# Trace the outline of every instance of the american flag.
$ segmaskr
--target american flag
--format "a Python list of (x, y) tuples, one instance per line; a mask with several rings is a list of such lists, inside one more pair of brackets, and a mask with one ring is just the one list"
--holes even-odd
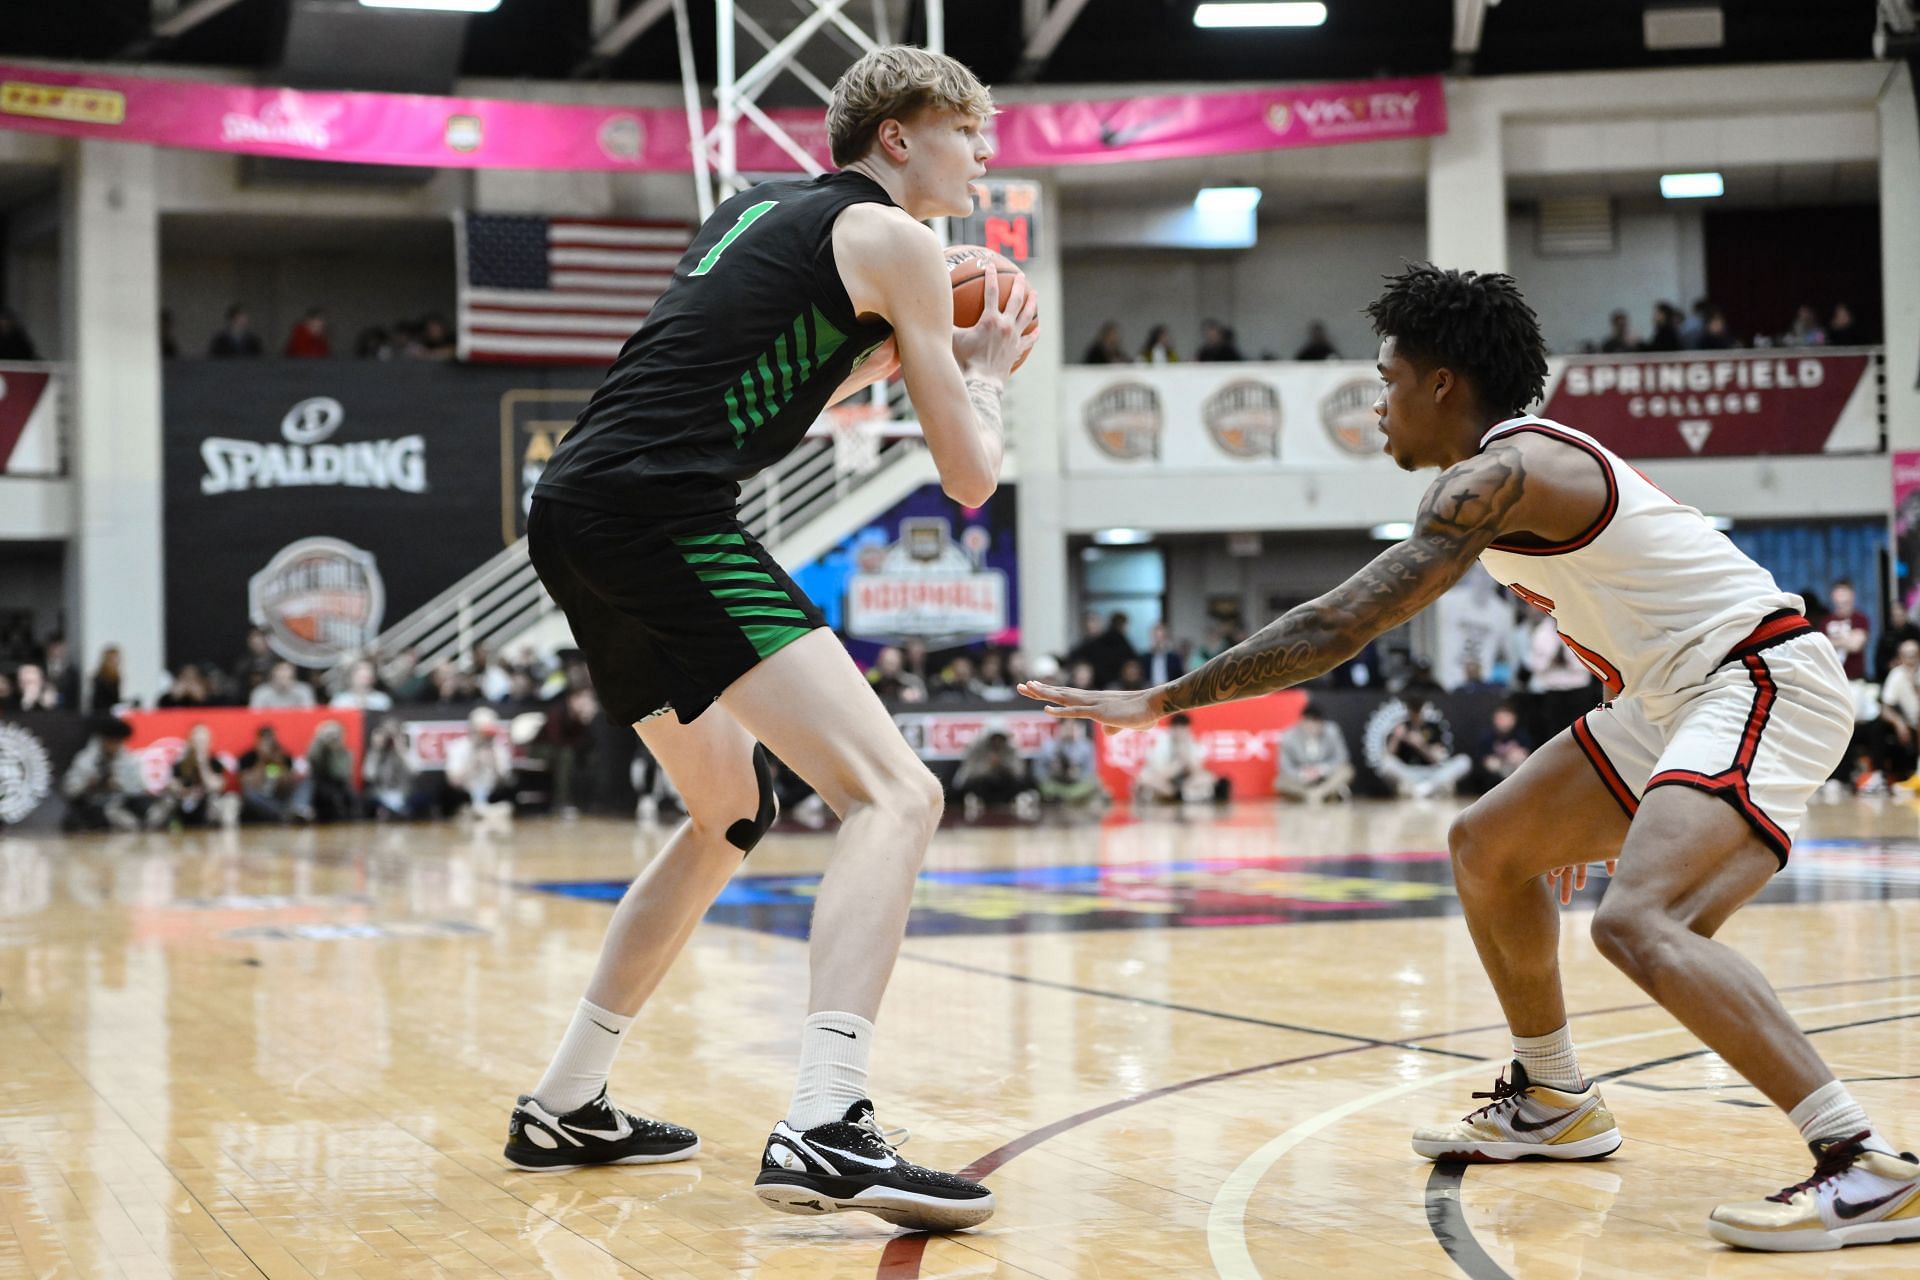
[(673, 269), (691, 241), (693, 229), (684, 224), (469, 213), (464, 216), (460, 258), (458, 348), (461, 359), (482, 362), (605, 364), (613, 359), (671, 281)]

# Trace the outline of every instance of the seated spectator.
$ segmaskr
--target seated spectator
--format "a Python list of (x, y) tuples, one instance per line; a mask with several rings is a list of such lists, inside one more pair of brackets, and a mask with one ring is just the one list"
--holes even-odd
[(1116, 322), (1108, 321), (1101, 328), (1097, 336), (1087, 349), (1083, 357), (1083, 363), (1091, 365), (1112, 364), (1131, 364), (1134, 358), (1124, 349), (1120, 327)]
[(1075, 687), (1104, 689), (1114, 685), (1127, 661), (1138, 656), (1128, 635), (1129, 617), (1124, 611), (1115, 611), (1108, 618), (1103, 629), (1100, 624), (1098, 612), (1089, 610), (1083, 619), (1084, 637), (1066, 656), (1065, 664), (1070, 667), (1083, 661), (1091, 664), (1096, 684)]
[(239, 694), (243, 701), (251, 695), (253, 689), (265, 682), (278, 660), (272, 651), (266, 630), (253, 626), (248, 632), (244, 651), (234, 664), (232, 672)]
[(908, 638), (901, 647), (903, 671), (917, 678), (923, 687), (931, 692), (932, 681), (929, 669), (928, 648), (924, 639), (916, 636)]
[(1736, 348), (1739, 344), (1729, 330), (1724, 313), (1719, 307), (1713, 307), (1708, 314), (1703, 330), (1697, 342), (1697, 348), (1704, 350), (1722, 350)]
[(1466, 658), (1462, 664), (1460, 682), (1453, 691), (1460, 693), (1479, 693), (1500, 691), (1505, 686), (1489, 678), (1478, 658)]
[(242, 304), (234, 303), (227, 311), (225, 325), (214, 334), (209, 344), (208, 355), (215, 358), (258, 357), (264, 353), (260, 337), (252, 330), (250, 314)]
[(1681, 313), (1672, 303), (1662, 301), (1655, 304), (1652, 335), (1639, 347), (1640, 351), (1655, 352), (1675, 352), (1683, 349), (1680, 327)]
[(329, 705), (332, 709), (357, 710), (364, 712), (387, 712), (393, 707), (392, 697), (378, 688), (376, 668), (370, 660), (362, 659), (354, 662), (350, 668), (346, 687), (330, 699)]
[[(1879, 692), (1879, 721), (1862, 727), (1859, 745), (1864, 748), (1866, 769), (1859, 771), (1855, 781), (1868, 792), (1904, 780), (1912, 787), (1920, 785), (1914, 781), (1916, 759), (1920, 756), (1920, 641), (1906, 640), (1898, 646), (1895, 662)], [(1877, 774), (1880, 786), (1872, 785), (1872, 775)]]
[(328, 358), (331, 354), (330, 341), (327, 335), (324, 313), (320, 308), (310, 308), (290, 332), (284, 354), (290, 358)]
[(60, 696), (39, 665), (27, 663), (20, 666), (14, 676), (14, 691), (11, 709), (20, 712), (50, 711), (59, 709), (61, 705)]
[(96, 714), (108, 714), (122, 702), (121, 652), (118, 646), (110, 645), (103, 648), (99, 663), (91, 679), (88, 709)]
[(107, 830), (136, 831), (152, 805), (152, 797), (146, 792), (140, 761), (124, 744), (134, 731), (126, 722), (111, 716), (96, 717), (89, 740), (71, 762), (63, 779), (62, 790), (67, 806), (62, 825), (65, 831)]
[(284, 823), (312, 821), (314, 814), (311, 804), (311, 786), (270, 725), (261, 725), (257, 732), (255, 745), (239, 758), (238, 765), (243, 820)]
[(446, 320), (437, 314), (430, 314), (421, 320), (417, 337), (408, 353), (412, 358), (431, 360), (451, 360), (456, 354), (456, 340)]
[(971, 656), (959, 654), (953, 657), (931, 694), (931, 702), (951, 702), (979, 699), (981, 688)]
[(1517, 712), (1511, 704), (1503, 703), (1494, 710), (1490, 727), (1476, 754), (1477, 772), (1476, 783), (1479, 791), (1488, 790), (1514, 773), (1533, 751), (1533, 743), (1520, 728)]
[(1151, 627), (1149, 648), (1140, 658), (1143, 668), (1143, 684), (1137, 687), (1146, 688), (1157, 687), (1185, 674), (1186, 666), (1184, 654), (1173, 642), (1164, 623), (1156, 623)]
[(432, 693), (428, 700), (444, 704), (451, 703), (469, 703), (480, 699), (479, 691), (473, 678), (449, 661), (443, 661), (434, 667), (430, 675)]
[(231, 792), (229, 769), (213, 750), (211, 729), (205, 724), (194, 724), (189, 731), (186, 749), (173, 766), (167, 789), (160, 802), (165, 806), (167, 820), (179, 826), (201, 827), (216, 821), (227, 827), (238, 822), (241, 797)]
[(978, 671), (977, 696), (988, 701), (1011, 701), (1016, 695), (1006, 669), (1006, 656), (999, 650), (990, 648), (982, 654)]
[(1070, 687), (1085, 689), (1097, 688), (1095, 670), (1090, 662), (1078, 661), (1067, 665), (1067, 682)]
[(394, 657), (387, 666), (385, 683), (395, 703), (409, 703), (431, 701), (435, 695), (430, 673), (420, 668), (418, 650), (407, 648)]
[(1847, 303), (1841, 301), (1834, 306), (1825, 334), (1827, 344), (1834, 346), (1850, 346), (1863, 345), (1865, 340)]
[(11, 309), (0, 307), (0, 361), (34, 362), (40, 358), (34, 345), (20, 321)]
[(1870, 637), (1871, 624), (1866, 614), (1857, 608), (1855, 590), (1850, 580), (1836, 580), (1831, 589), (1829, 610), (1823, 615), (1816, 618), (1815, 623), (1829, 639), (1842, 662), (1846, 677), (1851, 682), (1863, 681), (1866, 676), (1866, 650)]
[(300, 679), (292, 663), (283, 660), (273, 664), (267, 681), (253, 689), (247, 703), (252, 710), (311, 709), (317, 704), (313, 688)]
[(1098, 772), (1096, 751), (1087, 722), (1075, 719), (1062, 719), (1056, 722), (1054, 734), (1041, 749), (1035, 765), (1036, 780), (1040, 797), (1045, 802), (1073, 807), (1106, 805), (1109, 797)]
[(467, 734), (450, 742), (447, 749), (444, 812), (458, 811), (477, 818), (510, 818), (513, 811), (513, 768), (510, 743), (501, 727), (498, 714), (489, 707), (477, 707), (469, 713)]
[(963, 814), (970, 819), (978, 816), (985, 809), (1012, 806), (1029, 811), (1038, 799), (1025, 762), (1020, 757), (1005, 729), (990, 727), (981, 732), (970, 745), (953, 780), (953, 794), (963, 802)]
[(353, 758), (344, 740), (342, 725), (329, 719), (317, 726), (305, 757), (307, 783), (310, 789), (309, 800), (316, 822), (330, 822), (351, 820), (359, 816), (359, 801), (355, 786)]
[(185, 664), (175, 674), (167, 693), (159, 697), (157, 705), (164, 708), (185, 707), (203, 707), (213, 704), (212, 692), (205, 676), (196, 664)]
[(420, 794), (417, 773), (406, 757), (403, 727), (397, 719), (389, 718), (380, 722), (370, 735), (363, 767), (363, 781), (366, 799), (371, 816), (377, 819), (409, 820), (423, 816), (430, 810), (430, 799)]
[(1452, 792), (1473, 766), (1468, 756), (1453, 754), (1444, 722), (1429, 716), (1428, 702), (1418, 695), (1402, 695), (1403, 715), (1392, 728), (1385, 742), (1379, 773), (1404, 798), (1423, 799)]
[(1147, 757), (1136, 778), (1133, 793), (1136, 799), (1172, 803), (1196, 803), (1227, 800), (1230, 794), (1230, 781), (1213, 773), (1207, 768), (1203, 749), (1192, 733), (1190, 716), (1182, 713), (1173, 716), (1164, 732), (1156, 736), (1149, 747)]
[(1317, 320), (1310, 323), (1306, 340), (1294, 353), (1293, 359), (1297, 361), (1324, 361), (1340, 359), (1339, 354), (1332, 343), (1324, 322)]
[(924, 681), (918, 676), (905, 670), (902, 650), (891, 645), (879, 650), (874, 663), (867, 673), (867, 678), (880, 698), (888, 702), (919, 703), (927, 700), (928, 692)]
[(1779, 340), (1781, 347), (1806, 347), (1826, 344), (1827, 336), (1822, 328), (1816, 311), (1812, 306), (1803, 304), (1797, 308), (1792, 324)]
[(1287, 799), (1317, 804), (1333, 799), (1350, 799), (1354, 773), (1344, 736), (1338, 726), (1327, 719), (1317, 705), (1310, 701), (1302, 711), (1298, 723), (1282, 735), (1274, 786), (1276, 794)]
[(1147, 687), (1146, 682), (1145, 665), (1138, 656), (1127, 658), (1122, 664), (1116, 677), (1105, 688), (1115, 690), (1139, 690)]
[[(1884, 680), (1894, 667), (1900, 645), (1907, 640), (1920, 641), (1920, 626), (1913, 621), (1905, 607), (1896, 596), (1887, 602), (1887, 618), (1875, 647), (1873, 671), (1878, 678)], [(22, 677), (26, 670), (23, 666)]]
[(54, 688), (61, 708), (78, 712), (81, 708), (81, 675), (79, 667), (72, 658), (67, 641), (58, 635), (47, 640), (41, 664), (48, 683)]
[(1632, 352), (1640, 349), (1637, 341), (1632, 334), (1630, 326), (1630, 317), (1628, 311), (1617, 309), (1610, 314), (1608, 335), (1600, 344), (1599, 350), (1604, 353), (1612, 354)]
[(362, 330), (355, 342), (355, 356), (360, 359), (391, 360), (395, 353), (392, 337), (384, 327), (374, 326)]
[(548, 716), (543, 735), (553, 786), (553, 803), (556, 814), (564, 818), (577, 817), (582, 810), (592, 807), (594, 787), (593, 756), (595, 739), (594, 723), (600, 712), (596, 694), (589, 687), (571, 691)]
[(1169, 327), (1163, 323), (1153, 327), (1143, 345), (1139, 358), (1140, 362), (1150, 364), (1165, 364), (1177, 362), (1179, 358), (1172, 345)]
[(1683, 348), (1688, 350), (1701, 349), (1709, 316), (1714, 308), (1709, 299), (1702, 297), (1696, 299), (1680, 327), (1680, 332)]
[(1203, 321), (1201, 345), (1196, 353), (1196, 360), (1202, 362), (1238, 362), (1245, 359), (1237, 345), (1233, 330), (1216, 320), (1208, 319)]

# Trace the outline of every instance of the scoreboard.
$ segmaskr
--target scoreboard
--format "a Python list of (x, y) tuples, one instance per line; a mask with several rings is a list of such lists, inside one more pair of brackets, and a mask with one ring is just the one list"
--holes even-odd
[(953, 224), (952, 239), (954, 243), (981, 245), (1024, 267), (1038, 251), (1037, 235), (1041, 188), (1037, 182), (1017, 179), (986, 179), (972, 184), (976, 199), (975, 212), (968, 217)]

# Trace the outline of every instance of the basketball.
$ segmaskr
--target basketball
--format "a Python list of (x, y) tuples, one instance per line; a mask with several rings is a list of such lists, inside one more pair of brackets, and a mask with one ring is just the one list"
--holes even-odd
[[(948, 266), (953, 294), (954, 325), (965, 328), (977, 323), (983, 310), (985, 273), (989, 262), (998, 270), (1000, 310), (1005, 311), (1013, 279), (1024, 274), (1020, 267), (1004, 256), (990, 249), (975, 245), (955, 245), (945, 249), (944, 256)], [(1025, 361), (1029, 352), (1021, 355), (1011, 368), (1016, 371)], [(1031, 334), (1037, 326), (1037, 316), (1025, 332)]]

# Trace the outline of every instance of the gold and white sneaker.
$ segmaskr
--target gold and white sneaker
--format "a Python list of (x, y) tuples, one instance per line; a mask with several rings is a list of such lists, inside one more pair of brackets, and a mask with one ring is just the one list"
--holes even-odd
[(1920, 1240), (1920, 1163), (1911, 1153), (1899, 1157), (1863, 1147), (1869, 1135), (1863, 1132), (1847, 1139), (1815, 1144), (1816, 1169), (1807, 1179), (1762, 1200), (1721, 1205), (1711, 1213), (1708, 1226), (1711, 1235), (1725, 1244), (1761, 1251), (1826, 1251), (1854, 1245)]
[(1439, 1162), (1500, 1162), (1526, 1159), (1597, 1160), (1613, 1154), (1623, 1139), (1594, 1082), (1578, 1093), (1531, 1083), (1521, 1063), (1515, 1060), (1489, 1093), (1474, 1092), (1474, 1098), (1490, 1098), (1491, 1102), (1454, 1123), (1417, 1129), (1411, 1143), (1417, 1154)]

